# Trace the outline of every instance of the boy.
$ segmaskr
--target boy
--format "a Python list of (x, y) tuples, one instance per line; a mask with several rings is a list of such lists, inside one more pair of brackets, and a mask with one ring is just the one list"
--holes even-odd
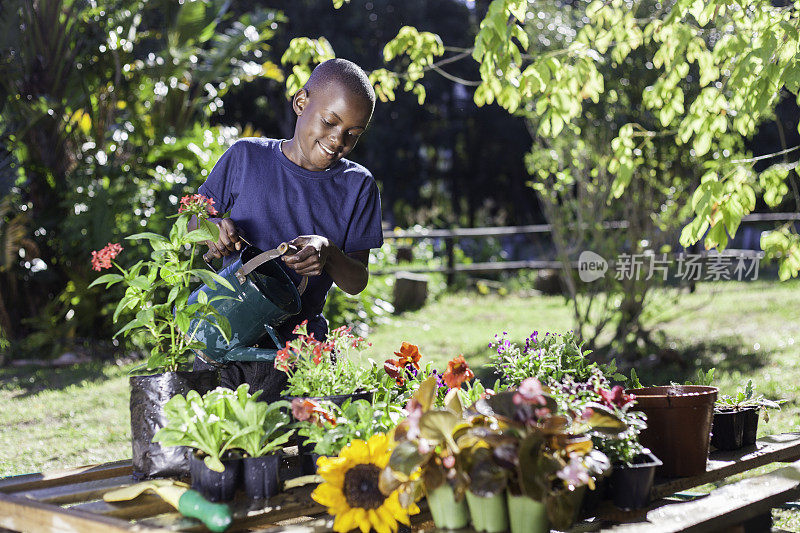
[[(220, 228), (220, 237), (217, 243), (208, 241), (207, 259), (231, 256), (241, 249), (240, 233), (255, 246), (263, 250), (271, 249), (287, 241), (300, 251), (283, 257), (285, 269), (296, 284), (302, 276), (309, 276), (308, 285), (301, 299), (302, 311), (280, 329), (285, 338), (302, 320), (308, 320), (308, 329), (318, 339), (325, 339), (328, 323), (322, 315), (326, 295), (333, 282), (348, 294), (358, 294), (367, 286), (369, 249), (382, 246), (381, 208), (378, 189), (374, 179), (366, 168), (344, 158), (351, 151), (366, 128), (374, 109), (375, 93), (365, 73), (353, 62), (335, 58), (316, 67), (304, 87), (293, 96), (292, 106), (297, 118), (293, 137), (288, 140), (257, 138), (239, 140), (224, 153), (198, 192), (213, 199), (218, 212), (230, 212), (230, 218), (215, 220)], [(234, 389), (243, 382), (251, 384), (251, 392), (263, 389), (262, 400), (275, 401), (285, 385), (285, 374), (268, 362), (233, 363), (222, 370), (222, 385)], [(195, 359), (195, 369), (209, 368), (203, 362)]]

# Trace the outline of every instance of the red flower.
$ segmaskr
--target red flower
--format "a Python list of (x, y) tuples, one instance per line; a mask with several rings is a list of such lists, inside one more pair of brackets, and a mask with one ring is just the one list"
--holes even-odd
[(307, 328), (308, 320), (304, 320), (293, 329), (293, 333), (299, 335), (307, 335)]
[(98, 271), (109, 268), (112, 266), (111, 262), (123, 249), (119, 243), (108, 243), (107, 246), (99, 251), (92, 251), (92, 257), (91, 262), (93, 270)]
[(449, 389), (460, 388), (463, 383), (474, 378), (474, 374), (467, 364), (462, 354), (449, 361), (447, 365), (447, 370), (443, 373), (442, 378)]
[(634, 397), (630, 395), (625, 394), (622, 386), (618, 385), (609, 390), (599, 389), (598, 393), (609, 407), (613, 407), (624, 408), (629, 403), (634, 401)]
[(219, 214), (213, 206), (214, 200), (203, 195), (199, 194), (193, 194), (182, 197), (180, 201), (179, 214), (188, 211), (197, 214), (207, 213), (212, 216)]
[(384, 364), (384, 369), (389, 376), (395, 379), (397, 386), (402, 387), (405, 381), (404, 378), (405, 371), (404, 367), (399, 360), (393, 359), (387, 359)]
[(419, 369), (419, 363), (421, 356), (417, 346), (403, 341), (399, 352), (393, 352), (399, 358), (400, 366), (406, 366), (410, 364), (417, 369)]
[(293, 364), (295, 359), (294, 354), (290, 351), (290, 347), (287, 341), (287, 346), (277, 352), (274, 365), (275, 368), (284, 372), (288, 372)]
[(334, 416), (328, 412), (316, 401), (308, 398), (296, 398), (291, 401), (292, 416), (299, 421), (304, 421), (309, 420), (314, 423), (318, 421), (320, 416), (335, 426), (337, 421)]

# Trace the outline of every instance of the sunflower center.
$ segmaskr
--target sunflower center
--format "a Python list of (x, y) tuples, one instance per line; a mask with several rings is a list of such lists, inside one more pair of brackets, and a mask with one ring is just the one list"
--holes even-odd
[(375, 509), (381, 506), (385, 500), (385, 498), (378, 488), (378, 481), (380, 473), (380, 469), (373, 464), (356, 464), (345, 473), (343, 490), (346, 501), (351, 508)]

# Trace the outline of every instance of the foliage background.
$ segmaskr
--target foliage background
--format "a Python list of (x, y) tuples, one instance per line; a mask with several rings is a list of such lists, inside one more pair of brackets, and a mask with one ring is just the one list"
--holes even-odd
[[(354, 154), (379, 179), (387, 227), (439, 227), (553, 223), (553, 238), (540, 244), (539, 251), (561, 259), (576, 326), (592, 343), (611, 330), (612, 352), (637, 357), (655, 345), (643, 324), (652, 284), (610, 282), (589, 292), (575, 283), (569, 265), (579, 250), (646, 252), (675, 251), (703, 239), (707, 246), (723, 245), (734, 234), (742, 215), (754, 210), (795, 209), (797, 109), (793, 102), (798, 83), (798, 18), (795, 4), (750, 0), (740, 3), (636, 0), (537, 2), (514, 0), (371, 1), (327, 2), (314, 1), (124, 0), (8, 0), (0, 13), (0, 238), (0, 329), (6, 354), (46, 356), (111, 337), (110, 310), (119, 293), (90, 291), (89, 252), (142, 228), (161, 233), (180, 196), (196, 189), (224, 149), (242, 135), (291, 136), (294, 120), (285, 94), (316, 61), (334, 54), (354, 60), (371, 73), (382, 98), (370, 128)], [(333, 292), (328, 312), (335, 323), (377, 323), (389, 313), (390, 278), (376, 277), (368, 290), (355, 300)], [(796, 275), (800, 254), (793, 224), (765, 237), (764, 247), (781, 262), (781, 278)], [(470, 254), (496, 260), (509, 255), (489, 242)], [(601, 223), (619, 218), (630, 222), (627, 232), (600, 232)], [(376, 266), (390, 264), (392, 250), (376, 253)], [(441, 261), (423, 249), (418, 264)], [(137, 258), (146, 252), (142, 244), (124, 251)], [(788, 147), (781, 156), (758, 158)]]

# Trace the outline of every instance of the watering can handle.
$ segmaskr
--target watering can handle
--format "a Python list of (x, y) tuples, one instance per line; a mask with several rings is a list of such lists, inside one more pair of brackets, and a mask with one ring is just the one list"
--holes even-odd
[[(270, 260), (280, 257), (290, 251), (293, 248), (287, 243), (283, 241), (277, 248), (263, 252), (246, 262), (239, 271), (244, 277), (260, 266)], [(299, 294), (302, 295), (307, 288), (308, 280), (308, 276), (303, 276), (297, 288)]]
[[(237, 272), (237, 276), (240, 275), (243, 282), (244, 277), (263, 264), (270, 260), (280, 257), (290, 251), (291, 247), (288, 243), (284, 242), (274, 249), (265, 251), (249, 260)], [(297, 288), (299, 295), (302, 295), (307, 288), (308, 280), (308, 276), (303, 276)], [(216, 272), (212, 265), (203, 256), (203, 260), (205, 261), (208, 268)], [(240, 238), (247, 246), (252, 246), (247, 240), (240, 236)]]

